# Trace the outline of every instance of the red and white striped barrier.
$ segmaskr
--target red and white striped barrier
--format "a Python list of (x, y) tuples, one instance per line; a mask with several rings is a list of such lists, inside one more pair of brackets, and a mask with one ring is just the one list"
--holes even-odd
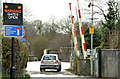
[(80, 33), (81, 41), (82, 45), (82, 49), (85, 60), (87, 56), (87, 52), (85, 42), (83, 29), (82, 25), (81, 16), (79, 4), (79, 0), (77, 0), (77, 8), (78, 20)]
[(71, 7), (71, 3), (69, 3), (70, 13), (71, 25), (72, 33), (74, 42), (75, 50), (77, 51), (75, 51), (78, 57), (79, 57), (80, 53), (79, 51), (78, 44), (77, 40), (76, 33), (74, 25), (74, 20), (73, 19)]

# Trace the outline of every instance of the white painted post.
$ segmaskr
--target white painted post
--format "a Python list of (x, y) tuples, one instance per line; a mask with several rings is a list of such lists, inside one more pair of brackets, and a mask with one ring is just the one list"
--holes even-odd
[(90, 58), (91, 68), (91, 75), (93, 75), (93, 56), (91, 54)]
[(96, 69), (97, 73), (97, 77), (99, 77), (99, 60), (98, 62), (99, 58), (98, 53), (96, 53), (96, 58), (97, 56), (96, 61), (96, 65), (97, 71)]

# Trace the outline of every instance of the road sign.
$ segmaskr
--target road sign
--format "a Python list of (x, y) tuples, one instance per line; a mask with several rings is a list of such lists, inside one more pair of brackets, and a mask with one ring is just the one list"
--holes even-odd
[(23, 38), (20, 38), (20, 40), (24, 43), (27, 41)]
[(89, 27), (89, 34), (94, 34), (94, 27)]
[(23, 28), (23, 36), (21, 37), (16, 37), (19, 38), (23, 38), (25, 35), (25, 30)]
[(5, 26), (4, 29), (4, 36), (7, 37), (22, 37), (23, 35), (23, 27), (21, 26)]
[(14, 3), (3, 3), (3, 25), (23, 25), (23, 5), (22, 4)]

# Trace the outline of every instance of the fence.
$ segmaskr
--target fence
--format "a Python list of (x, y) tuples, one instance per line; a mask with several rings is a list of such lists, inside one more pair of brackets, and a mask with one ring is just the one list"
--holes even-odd
[(82, 76), (90, 76), (91, 75), (95, 77), (99, 77), (99, 54), (98, 53), (99, 49), (94, 49), (92, 56), (89, 52), (88, 54), (88, 58), (86, 59), (82, 59), (82, 57), (80, 58), (76, 57), (75, 53), (76, 52), (72, 51), (72, 56), (70, 57), (71, 67), (69, 68), (71, 68), (73, 72), (76, 72), (74, 73)]
[[(117, 79), (120, 78), (120, 63), (119, 65), (120, 61), (120, 50), (114, 49), (115, 50), (111, 49), (107, 49), (103, 50), (99, 49), (94, 53), (93, 52), (92, 59), (90, 56), (90, 59), (78, 59), (75, 55), (75, 54), (74, 52), (70, 58), (71, 65), (71, 69), (74, 73), (79, 75), (82, 76), (90, 76), (92, 72), (94, 74), (91, 76), (97, 77), (112, 78), (116, 79), (117, 77)], [(92, 68), (93, 66), (93, 70)]]
[(72, 72), (73, 72), (78, 75), (83, 76), (89, 76), (90, 74), (90, 59), (80, 59), (76, 56), (71, 56), (70, 59), (71, 64), (71, 68)]

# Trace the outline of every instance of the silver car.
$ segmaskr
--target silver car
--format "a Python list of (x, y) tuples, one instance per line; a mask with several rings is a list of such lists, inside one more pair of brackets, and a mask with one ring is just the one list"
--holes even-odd
[(61, 71), (61, 61), (59, 59), (57, 54), (46, 54), (42, 56), (40, 67), (40, 71), (44, 70), (45, 72), (45, 69), (57, 69), (58, 72)]

